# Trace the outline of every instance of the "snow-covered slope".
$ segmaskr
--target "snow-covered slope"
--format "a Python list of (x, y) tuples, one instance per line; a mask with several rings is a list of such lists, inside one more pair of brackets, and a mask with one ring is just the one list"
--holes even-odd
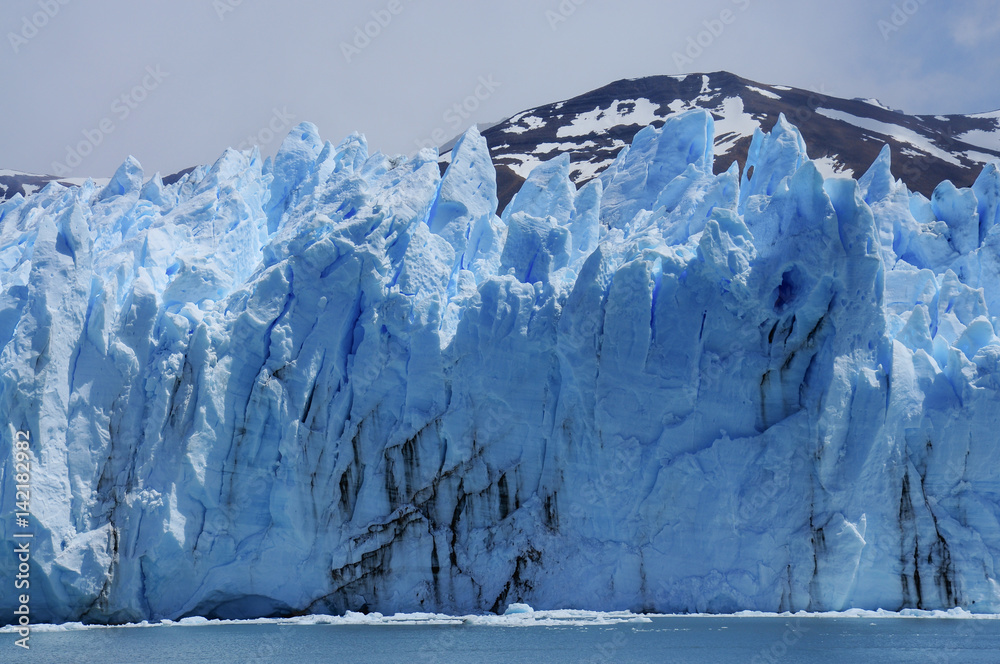
[[(473, 129), (458, 143), (443, 178), (433, 150), (409, 159), (370, 155), (356, 134), (334, 147), (306, 123), (291, 132), (273, 163), (232, 151), (166, 187), (129, 159), (105, 188), (58, 186), (0, 204), (0, 410), (10, 426), (1, 441), (0, 502), (10, 514), (15, 504), (14, 431), (31, 435), (31, 526), (0, 518), (0, 540), (31, 530), (31, 611), (35, 621), (114, 621), (204, 616), (237, 617), (348, 610), (480, 612), (524, 600), (537, 607), (687, 611), (962, 607), (999, 612), (1000, 490), (995, 478), (1000, 462), (1000, 172), (991, 164), (969, 190), (942, 183), (928, 200), (893, 178), (887, 149), (861, 179), (823, 179), (797, 131), (782, 118), (770, 134), (755, 132), (746, 173), (713, 173), (715, 126), (710, 114), (694, 110), (642, 131), (599, 178), (577, 191), (567, 155), (538, 166), (498, 218), (496, 180), (486, 140)], [(0, 548), (0, 569), (15, 569), (13, 547)], [(2, 594), (3, 616), (12, 616), (12, 593)]]
[(668, 117), (697, 107), (711, 112), (716, 122), (715, 152), (717, 173), (723, 172), (735, 161), (743, 168), (752, 136), (757, 129), (770, 130), (781, 113), (801, 131), (820, 170), (826, 176), (843, 174), (860, 177), (876, 157), (885, 143), (902, 159), (898, 174), (910, 189), (929, 196), (938, 183), (948, 178), (959, 186), (971, 186), (984, 164), (1000, 156), (1000, 112), (976, 115), (914, 116), (891, 110), (876, 99), (840, 99), (823, 89), (808, 90), (757, 83), (726, 72), (680, 76), (660, 76), (618, 81), (574, 98), (528, 110), (483, 130), (498, 170), (499, 205), (503, 208), (535, 165), (563, 153), (572, 156), (571, 179), (581, 186), (608, 167), (639, 130), (650, 124), (659, 127)]

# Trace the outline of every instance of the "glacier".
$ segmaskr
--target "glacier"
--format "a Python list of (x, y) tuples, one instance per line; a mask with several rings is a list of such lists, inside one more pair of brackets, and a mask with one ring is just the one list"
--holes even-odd
[[(360, 134), (333, 146), (308, 122), (291, 131), (273, 160), (231, 150), (168, 186), (128, 158), (107, 185), (59, 186), (0, 203), (0, 409), (7, 422), (0, 445), (0, 540), (15, 542), (16, 432), (30, 435), (31, 621), (116, 623), (193, 617), (228, 619), (363, 611), (481, 613), (523, 602), (537, 608), (687, 612), (949, 609), (1000, 613), (1000, 163), (989, 164), (969, 190), (943, 182), (928, 200), (893, 177), (887, 148), (860, 180), (822, 177), (797, 129), (781, 117), (770, 133), (755, 132), (745, 168), (713, 173), (713, 119), (693, 110), (641, 131), (601, 176), (576, 190), (567, 155), (539, 165), (500, 215), (489, 147), (474, 127), (460, 139), (443, 176), (432, 148), (410, 158), (371, 154)], [(13, 545), (0, 548), (0, 569), (17, 569)], [(3, 592), (0, 622), (12, 620), (15, 593)]]

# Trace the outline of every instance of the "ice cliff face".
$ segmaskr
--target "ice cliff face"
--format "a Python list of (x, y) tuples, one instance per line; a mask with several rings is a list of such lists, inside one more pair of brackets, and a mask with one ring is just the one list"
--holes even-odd
[[(565, 156), (538, 166), (499, 219), (495, 175), (485, 140), (473, 129), (458, 144), (443, 178), (432, 150), (410, 160), (369, 154), (361, 136), (324, 144), (309, 123), (296, 127), (273, 162), (231, 151), (166, 187), (129, 159), (105, 188), (59, 186), (0, 204), (0, 409), (10, 426), (3, 437), (1, 540), (14, 541), (14, 431), (31, 432), (32, 619), (115, 621), (201, 616), (240, 617), (353, 609), (485, 611), (523, 600), (539, 607), (700, 611), (947, 607), (1000, 612), (1000, 339), (1000, 172), (990, 164), (970, 190), (943, 183), (929, 200), (893, 179), (886, 149), (861, 180), (822, 179), (796, 129), (781, 119), (770, 134), (756, 132), (742, 178), (735, 167), (714, 176), (712, 116), (696, 110), (642, 131), (601, 178), (576, 191)], [(16, 568), (10, 546), (0, 550), (0, 568)]]

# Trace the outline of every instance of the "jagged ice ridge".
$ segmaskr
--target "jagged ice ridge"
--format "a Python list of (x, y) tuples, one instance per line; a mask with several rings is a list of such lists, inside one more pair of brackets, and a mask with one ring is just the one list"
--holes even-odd
[[(290, 133), (274, 161), (234, 150), (167, 187), (129, 158), (105, 188), (50, 186), (0, 205), (0, 409), (10, 426), (1, 443), (3, 509), (14, 505), (13, 432), (31, 432), (32, 620), (118, 622), (202, 616), (232, 618), (357, 610), (482, 612), (522, 600), (538, 608), (723, 612), (964, 607), (973, 611), (1000, 611), (1000, 327), (1000, 172), (991, 163), (970, 190), (942, 183), (929, 201), (893, 178), (887, 149), (861, 179), (822, 179), (796, 129), (785, 121), (754, 137), (746, 170), (713, 174), (713, 120), (696, 110), (642, 131), (601, 177), (577, 191), (570, 181), (568, 156), (541, 164), (498, 218), (495, 173), (486, 143), (474, 128), (461, 138), (443, 177), (432, 149), (410, 159), (371, 154), (358, 134), (334, 147), (306, 122)], [(15, 569), (11, 547), (3, 547), (0, 568)], [(0, 539), (11, 542), (13, 521), (3, 518)]]

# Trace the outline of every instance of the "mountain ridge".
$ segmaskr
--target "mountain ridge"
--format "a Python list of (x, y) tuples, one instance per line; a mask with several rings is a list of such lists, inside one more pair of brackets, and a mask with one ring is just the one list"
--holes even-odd
[[(483, 131), (498, 171), (498, 191), (502, 210), (532, 167), (558, 153), (568, 153), (574, 166), (570, 176), (578, 186), (590, 181), (611, 164), (615, 156), (645, 125), (661, 126), (667, 117), (685, 110), (704, 108), (732, 132), (721, 130), (716, 135), (716, 168), (721, 173), (735, 161), (743, 170), (754, 128), (770, 131), (781, 114), (798, 127), (811, 151), (810, 156), (827, 165), (826, 175), (850, 172), (859, 178), (876, 159), (883, 143), (890, 145), (895, 155), (912, 157), (899, 175), (910, 189), (929, 197), (940, 182), (949, 179), (958, 187), (970, 187), (982, 166), (992, 159), (1000, 158), (1000, 110), (968, 115), (910, 115), (861, 99), (842, 99), (820, 91), (757, 83), (725, 71), (707, 74), (669, 75), (622, 79), (564, 101), (550, 103), (521, 112)], [(962, 139), (977, 131), (987, 136), (986, 144), (969, 143)], [(583, 118), (594, 122), (595, 131), (571, 128)]]

